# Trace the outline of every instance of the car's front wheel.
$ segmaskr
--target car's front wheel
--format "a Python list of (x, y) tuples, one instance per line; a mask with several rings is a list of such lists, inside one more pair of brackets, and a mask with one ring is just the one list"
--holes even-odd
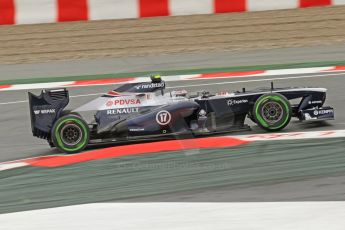
[(262, 128), (268, 131), (278, 131), (286, 127), (289, 123), (291, 119), (292, 113), (290, 102), (283, 95), (275, 93), (269, 93), (271, 94), (266, 94), (259, 97), (255, 104), (253, 108), (252, 115), (256, 123)]
[(88, 145), (89, 139), (89, 128), (87, 124), (80, 116), (74, 114), (70, 114), (62, 117), (57, 120), (52, 130), (52, 135), (51, 133), (53, 144), (61, 151), (67, 153), (76, 153), (81, 151)]

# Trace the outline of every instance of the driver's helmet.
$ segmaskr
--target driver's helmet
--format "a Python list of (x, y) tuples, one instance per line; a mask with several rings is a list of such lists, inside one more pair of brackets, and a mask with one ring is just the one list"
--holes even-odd
[(154, 83), (158, 83), (162, 81), (161, 75), (159, 74), (152, 74), (151, 76), (150, 74), (151, 81)]

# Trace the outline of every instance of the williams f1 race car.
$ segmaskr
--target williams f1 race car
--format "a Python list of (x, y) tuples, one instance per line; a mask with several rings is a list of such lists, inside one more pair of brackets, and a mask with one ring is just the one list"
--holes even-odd
[(334, 120), (334, 108), (324, 106), (326, 98), (326, 89), (305, 87), (274, 88), (272, 82), (270, 87), (249, 91), (244, 88), (240, 91), (234, 92), (222, 92), (213, 94), (206, 91), (190, 93), (184, 90), (165, 91), (166, 83), (158, 76), (152, 76), (150, 81), (125, 84), (73, 110), (65, 110), (69, 102), (69, 92), (66, 88), (43, 90), (39, 96), (29, 93), (29, 98), (32, 132), (35, 137), (46, 139), (51, 147), (56, 147), (61, 151), (67, 153), (74, 153), (82, 151), (87, 145), (103, 143), (127, 143), (133, 141), (154, 140), (186, 135), (199, 136), (216, 134), (233, 131), (246, 130), (251, 128), (244, 123), (246, 118), (250, 119), (263, 129), (269, 131), (279, 131), (288, 125), (292, 116), (302, 121)]

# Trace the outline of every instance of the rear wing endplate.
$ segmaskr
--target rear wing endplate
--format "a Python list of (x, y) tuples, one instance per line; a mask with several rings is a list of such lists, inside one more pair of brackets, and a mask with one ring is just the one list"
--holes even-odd
[(66, 88), (59, 89), (43, 90), (39, 96), (37, 96), (30, 92), (28, 92), (31, 123), (32, 132), (34, 136), (44, 139), (49, 139), (51, 134), (51, 130), (55, 122), (59, 117), (64, 108), (68, 105), (69, 101), (69, 94)]

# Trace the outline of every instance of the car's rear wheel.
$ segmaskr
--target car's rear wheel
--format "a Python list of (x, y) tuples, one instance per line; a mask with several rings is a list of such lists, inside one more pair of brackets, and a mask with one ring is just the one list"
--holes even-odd
[(87, 124), (80, 116), (74, 114), (70, 114), (62, 117), (57, 120), (52, 130), (52, 135), (51, 133), (53, 144), (61, 151), (67, 153), (76, 153), (81, 151), (88, 145), (89, 139), (89, 128)]
[(286, 127), (289, 123), (291, 119), (292, 113), (290, 102), (283, 95), (275, 93), (269, 93), (271, 94), (266, 94), (259, 97), (255, 104), (253, 108), (252, 115), (254, 119), (258, 126), (268, 131), (278, 131)]

